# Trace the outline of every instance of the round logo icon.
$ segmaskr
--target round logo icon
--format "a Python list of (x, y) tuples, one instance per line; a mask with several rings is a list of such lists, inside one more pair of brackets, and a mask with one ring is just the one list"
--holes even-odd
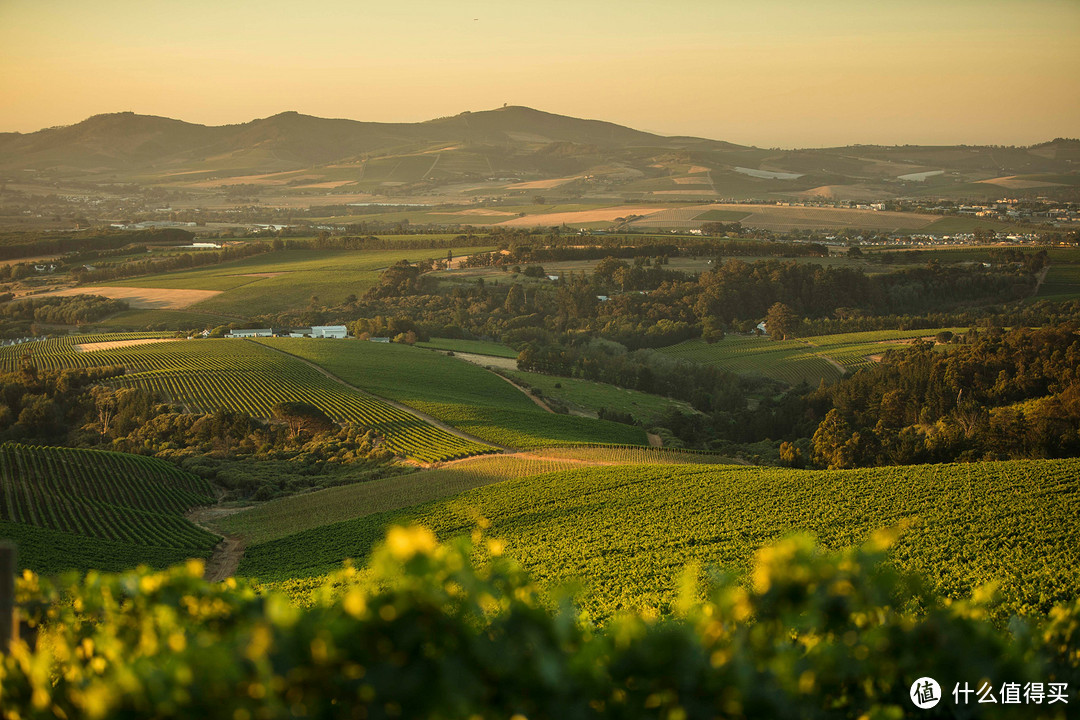
[(941, 688), (937, 681), (929, 677), (922, 677), (915, 681), (911, 686), (909, 695), (915, 706), (921, 709), (927, 709), (935, 707), (941, 701)]

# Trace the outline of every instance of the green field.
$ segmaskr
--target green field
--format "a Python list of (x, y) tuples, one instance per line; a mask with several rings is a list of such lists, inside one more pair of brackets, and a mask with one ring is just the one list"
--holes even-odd
[(696, 221), (715, 222), (722, 222), (727, 223), (739, 221), (750, 215), (750, 213), (728, 210), (722, 210), (714, 209), (692, 218)]
[(275, 500), (223, 518), (214, 526), (224, 532), (240, 536), (250, 544), (261, 543), (327, 524), (421, 504), (428, 501), (457, 494), (478, 487), (517, 478), (580, 467), (581, 463), (556, 457), (550, 459), (497, 455), (475, 458), (447, 466), (389, 478), (339, 487)]
[(221, 325), (242, 322), (242, 318), (231, 316), (180, 310), (137, 309), (122, 312), (94, 323), (93, 327), (101, 330), (122, 329), (137, 329), (141, 330), (146, 328), (163, 330), (194, 329), (211, 328)]
[(608, 384), (581, 379), (569, 378), (519, 371), (505, 371), (506, 375), (520, 384), (541, 390), (545, 399), (550, 398), (563, 402), (573, 411), (596, 414), (603, 408), (631, 414), (636, 421), (647, 427), (654, 424), (671, 409), (689, 415), (696, 412), (689, 403)]
[(711, 344), (699, 339), (691, 340), (658, 350), (674, 358), (707, 365), (713, 365), (737, 374), (762, 376), (793, 385), (803, 382), (815, 386), (823, 380), (827, 383), (834, 382), (842, 376), (841, 370), (822, 357), (816, 356), (812, 347), (801, 341), (795, 340), (773, 341), (764, 337), (729, 335), (722, 340)]
[[(492, 451), (491, 447), (456, 436), (426, 422), (405, 411), (336, 382), (305, 363), (252, 342), (235, 339), (182, 340), (88, 352), (74, 352), (73, 344), (91, 341), (80, 335), (4, 348), (0, 352), (0, 368), (15, 369), (22, 354), (30, 351), (37, 366), (51, 371), (70, 367), (123, 366), (130, 372), (113, 383), (146, 388), (192, 412), (210, 412), (223, 407), (270, 419), (274, 404), (284, 401), (308, 401), (334, 418), (374, 429), (384, 437), (387, 448), (405, 457), (424, 462), (434, 462)], [(300, 343), (331, 344), (342, 341), (300, 339)], [(92, 336), (94, 340), (114, 339), (120, 336)]]
[(1012, 231), (1022, 229), (1017, 223), (989, 220), (983, 218), (956, 216), (942, 218), (918, 230), (918, 234), (931, 234), (935, 235), (952, 234), (967, 234), (979, 229), (991, 231)]
[[(98, 566), (85, 559), (66, 560), (61, 548), (76, 542), (67, 538), (77, 536), (90, 541), (92, 562), (100, 561), (111, 568), (110, 555), (98, 556), (98, 550), (108, 552), (115, 545), (129, 546), (122, 556), (139, 557), (144, 548), (146, 561), (175, 562), (186, 557), (205, 557), (220, 538), (192, 524), (182, 516), (190, 508), (213, 503), (213, 491), (208, 482), (158, 459), (112, 452), (49, 447), (34, 447), (8, 443), (0, 446), (0, 526), (0, 536), (14, 535), (20, 542), (20, 552), (30, 552), (23, 564), (39, 567), (87, 569)], [(55, 550), (50, 550), (53, 540), (60, 544)]]
[[(312, 297), (317, 297), (320, 305), (331, 306), (341, 304), (349, 294), (361, 295), (377, 281), (379, 271), (400, 260), (446, 259), (447, 249), (416, 249), (361, 251), (286, 249), (204, 268), (106, 282), (101, 284), (133, 287), (214, 290), (222, 293), (190, 306), (191, 311), (222, 315), (246, 317), (308, 307)], [(453, 248), (455, 255), (491, 250), (491, 247), (467, 248)], [(87, 292), (93, 292), (93, 286), (86, 286)]]
[(1040, 287), (1035, 300), (1064, 301), (1075, 299), (1080, 296), (1080, 263), (1053, 263), (1049, 268), (1045, 279)]
[(248, 547), (239, 574), (278, 584), (300, 597), (347, 558), (365, 559), (388, 525), (418, 523), (433, 529), (441, 540), (472, 532), (483, 517), (487, 535), (505, 541), (507, 554), (520, 562), (538, 582), (550, 589), (575, 580), (583, 590), (577, 601), (597, 621), (623, 609), (651, 607), (669, 611), (677, 595), (678, 577), (687, 563), (698, 562), (743, 575), (757, 549), (794, 531), (814, 532), (826, 548), (840, 548), (863, 542), (878, 528), (907, 525), (890, 556), (899, 569), (918, 572), (950, 598), (968, 597), (976, 587), (995, 579), (1001, 582), (1001, 600), (994, 610), (997, 615), (1045, 613), (1054, 602), (1074, 602), (1080, 587), (1080, 459), (823, 471), (693, 466), (654, 466), (589, 468), (511, 480), (419, 506), (332, 524)]
[(839, 379), (843, 373), (837, 363), (848, 371), (871, 365), (871, 357), (883, 354), (891, 349), (903, 349), (903, 342), (918, 338), (932, 337), (943, 330), (959, 333), (966, 332), (964, 328), (872, 331), (808, 337), (795, 340), (773, 341), (766, 337), (735, 335), (728, 335), (723, 340), (710, 344), (700, 339), (691, 340), (661, 349), (660, 352), (682, 360), (716, 366), (741, 375), (760, 375), (793, 385), (803, 382), (817, 386), (823, 379), (827, 384)]
[(650, 447), (601, 447), (578, 446), (565, 448), (540, 448), (524, 456), (500, 455), (477, 457), (428, 470), (278, 499), (222, 518), (213, 526), (224, 533), (240, 536), (249, 544), (257, 544), (332, 523), (414, 506), (433, 500), (458, 494), (467, 490), (508, 480), (579, 468), (588, 465), (599, 467), (616, 464), (729, 464), (731, 460), (716, 454), (687, 452)]
[(431, 338), (430, 341), (417, 343), (417, 347), (449, 351), (516, 359), (518, 355), (518, 351), (500, 343), (488, 341), (454, 339), (442, 338)]
[(643, 429), (606, 421), (547, 413), (503, 379), (484, 369), (439, 353), (399, 344), (372, 343), (356, 340), (322, 342), (288, 338), (269, 338), (256, 341), (315, 363), (347, 382), (366, 391), (406, 404), (485, 441), (513, 448), (524, 448), (594, 442), (625, 444), (647, 444)]

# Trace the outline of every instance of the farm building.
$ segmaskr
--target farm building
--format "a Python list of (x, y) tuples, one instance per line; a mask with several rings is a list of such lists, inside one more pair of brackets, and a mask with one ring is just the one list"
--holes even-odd
[(258, 328), (256, 329), (243, 329), (233, 330), (228, 333), (226, 337), (236, 337), (240, 338), (257, 337), (272, 337), (274, 333), (271, 328)]
[(346, 338), (348, 334), (347, 326), (342, 325), (336, 325), (332, 326), (311, 326), (311, 337), (328, 338)]
[(372, 337), (368, 340), (372, 342), (386, 343), (390, 343), (390, 337)]

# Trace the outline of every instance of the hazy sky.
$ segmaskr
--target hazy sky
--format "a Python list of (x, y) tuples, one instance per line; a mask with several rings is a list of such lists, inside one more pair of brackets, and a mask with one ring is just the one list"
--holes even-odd
[(569, 115), (608, 120), (663, 134), (688, 134), (768, 147), (909, 143), (1028, 144), (1063, 136), (1080, 137), (1080, 0), (935, 0), (931, 1), (765, 0), (542, 0), (396, 1), (339, 0), (0, 0), (0, 131), (26, 131), (77, 122), (93, 114), (126, 110), (208, 124), (237, 123), (291, 109), (318, 116), (384, 121), (414, 121), (513, 104)]

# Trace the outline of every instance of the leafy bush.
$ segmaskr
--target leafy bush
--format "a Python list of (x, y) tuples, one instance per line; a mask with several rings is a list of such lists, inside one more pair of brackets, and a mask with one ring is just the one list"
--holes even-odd
[[(715, 579), (702, 602), (692, 572), (687, 572), (677, 618), (624, 615), (600, 630), (579, 623), (567, 602), (553, 611), (517, 566), (502, 557), (498, 541), (487, 541), (488, 561), (475, 565), (469, 542), (440, 546), (429, 531), (396, 527), (363, 573), (347, 567), (305, 610), (232, 580), (216, 585), (203, 581), (201, 561), (163, 573), (94, 574), (56, 584), (28, 573), (19, 581), (17, 600), (39, 633), (34, 646), (17, 640), (0, 665), (0, 713), (6, 718), (63, 717), (345, 718), (424, 717), (634, 718), (639, 717), (899, 718), (913, 708), (907, 695), (912, 680), (927, 675), (940, 681), (945, 699), (924, 717), (967, 716), (974, 708), (957, 708), (948, 701), (953, 682), (1078, 682), (1080, 605), (1056, 609), (1043, 629), (1015, 622), (1011, 639), (986, 621), (980, 600), (944, 605), (912, 579), (894, 575), (883, 564), (883, 541), (837, 554), (823, 554), (806, 537), (787, 540), (759, 552), (750, 589)], [(979, 717), (1064, 717), (1069, 705), (996, 705), (979, 705)]]

